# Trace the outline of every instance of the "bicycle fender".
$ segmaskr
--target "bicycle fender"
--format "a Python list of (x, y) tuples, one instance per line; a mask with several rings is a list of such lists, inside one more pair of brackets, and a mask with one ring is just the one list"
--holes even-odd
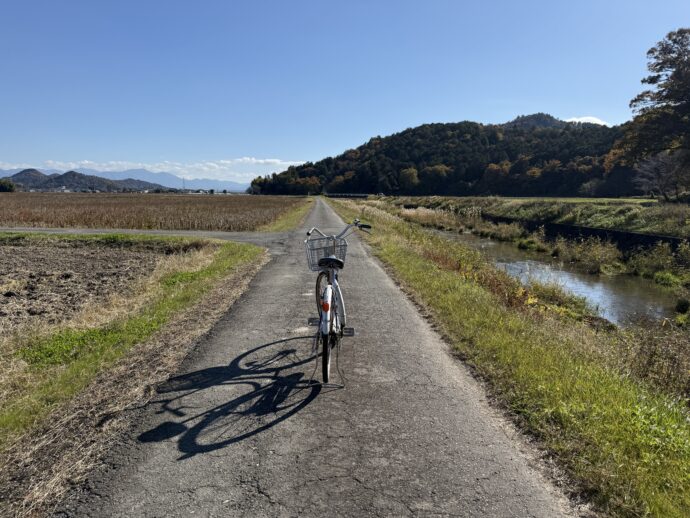
[[(332, 285), (327, 285), (323, 292), (322, 299), (321, 298), (322, 304), (320, 327), (321, 334), (329, 334), (331, 327), (333, 290)], [(329, 310), (325, 311), (323, 308), (326, 303)]]

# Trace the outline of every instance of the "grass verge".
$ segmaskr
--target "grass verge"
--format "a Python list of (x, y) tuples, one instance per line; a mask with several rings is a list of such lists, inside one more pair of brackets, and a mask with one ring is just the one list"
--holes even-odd
[(314, 199), (311, 197), (306, 197), (304, 201), (288, 211), (275, 221), (266, 225), (261, 226), (258, 230), (265, 232), (282, 232), (292, 230), (298, 227), (304, 220), (311, 209), (312, 208)]
[[(97, 325), (69, 326), (25, 338), (12, 354), (24, 362), (26, 375), (16, 381), (12, 389), (13, 396), (4, 401), (0, 414), (0, 451), (4, 450), (18, 438), (39, 424), (54, 409), (67, 401), (84, 388), (102, 371), (114, 363), (136, 344), (146, 341), (165, 326), (177, 314), (197, 302), (220, 280), (244, 265), (258, 261), (264, 251), (257, 246), (228, 242), (148, 236), (112, 235), (92, 236), (78, 235), (56, 236), (3, 233), (0, 237), (0, 243), (45, 240), (60, 242), (71, 240), (76, 243), (100, 243), (109, 246), (144, 246), (159, 247), (167, 253), (183, 251), (193, 254), (160, 270), (153, 283), (145, 284), (146, 293), (133, 310), (117, 314), (116, 318)], [(194, 251), (213, 247), (213, 253), (200, 265)]]
[(456, 212), (478, 211), (488, 215), (514, 218), (519, 220), (543, 223), (559, 223), (589, 227), (620, 230), (686, 238), (690, 233), (690, 205), (680, 203), (664, 203), (649, 199), (543, 198), (464, 197), (452, 197), (433, 196), (429, 197), (396, 197), (394, 203), (407, 206), (419, 206)]
[(427, 232), (384, 211), (352, 202), (330, 201), (345, 219), (359, 217), (374, 225), (375, 234), (367, 239), (376, 255), (390, 268), (397, 279), (429, 312), (456, 351), (489, 383), (498, 399), (509, 409), (524, 428), (538, 438), (543, 446), (554, 455), (577, 484), (577, 489), (610, 515), (680, 517), (690, 515), (690, 416), (685, 402), (659, 392), (608, 362), (619, 343), (616, 331), (606, 332), (531, 304), (529, 294), (522, 298), (512, 293), (511, 284), (506, 284), (502, 293), (500, 280), (472, 254), (455, 243), (440, 243)]

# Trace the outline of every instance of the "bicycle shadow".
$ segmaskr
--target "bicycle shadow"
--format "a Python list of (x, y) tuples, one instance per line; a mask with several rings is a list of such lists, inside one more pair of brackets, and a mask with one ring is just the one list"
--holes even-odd
[[(158, 388), (158, 393), (170, 396), (160, 398), (149, 403), (161, 406), (157, 413), (170, 415), (171, 419), (139, 435), (138, 440), (142, 442), (159, 442), (171, 440), (176, 437), (178, 449), (183, 455), (177, 460), (183, 460), (201, 453), (207, 453), (239, 442), (273, 427), (289, 418), (310, 404), (322, 390), (322, 385), (307, 378), (305, 373), (295, 369), (308, 366), (315, 358), (314, 354), (304, 358), (299, 357), (297, 348), (286, 348), (284, 344), (300, 340), (305, 341), (310, 352), (313, 336), (301, 336), (281, 340), (261, 345), (241, 354), (226, 366), (213, 367), (173, 377)], [(229, 392), (236, 397), (215, 406), (199, 411), (195, 404), (207, 399), (202, 393), (207, 390)]]

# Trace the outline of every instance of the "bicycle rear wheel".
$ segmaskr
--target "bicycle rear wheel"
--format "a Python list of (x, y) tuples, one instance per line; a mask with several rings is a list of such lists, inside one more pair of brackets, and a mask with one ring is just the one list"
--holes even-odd
[(324, 289), (328, 282), (328, 274), (322, 270), (317, 277), (315, 290), (315, 294), (317, 309), (319, 316), (321, 312), (321, 299)]

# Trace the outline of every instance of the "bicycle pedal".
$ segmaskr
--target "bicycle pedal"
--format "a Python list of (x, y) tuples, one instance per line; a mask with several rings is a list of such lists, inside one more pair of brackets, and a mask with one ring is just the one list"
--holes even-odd
[(355, 329), (352, 327), (344, 327), (343, 330), (343, 336), (351, 337), (355, 336)]
[(320, 318), (316, 317), (311, 317), (309, 318), (308, 319), (308, 326), (319, 326), (320, 324)]

